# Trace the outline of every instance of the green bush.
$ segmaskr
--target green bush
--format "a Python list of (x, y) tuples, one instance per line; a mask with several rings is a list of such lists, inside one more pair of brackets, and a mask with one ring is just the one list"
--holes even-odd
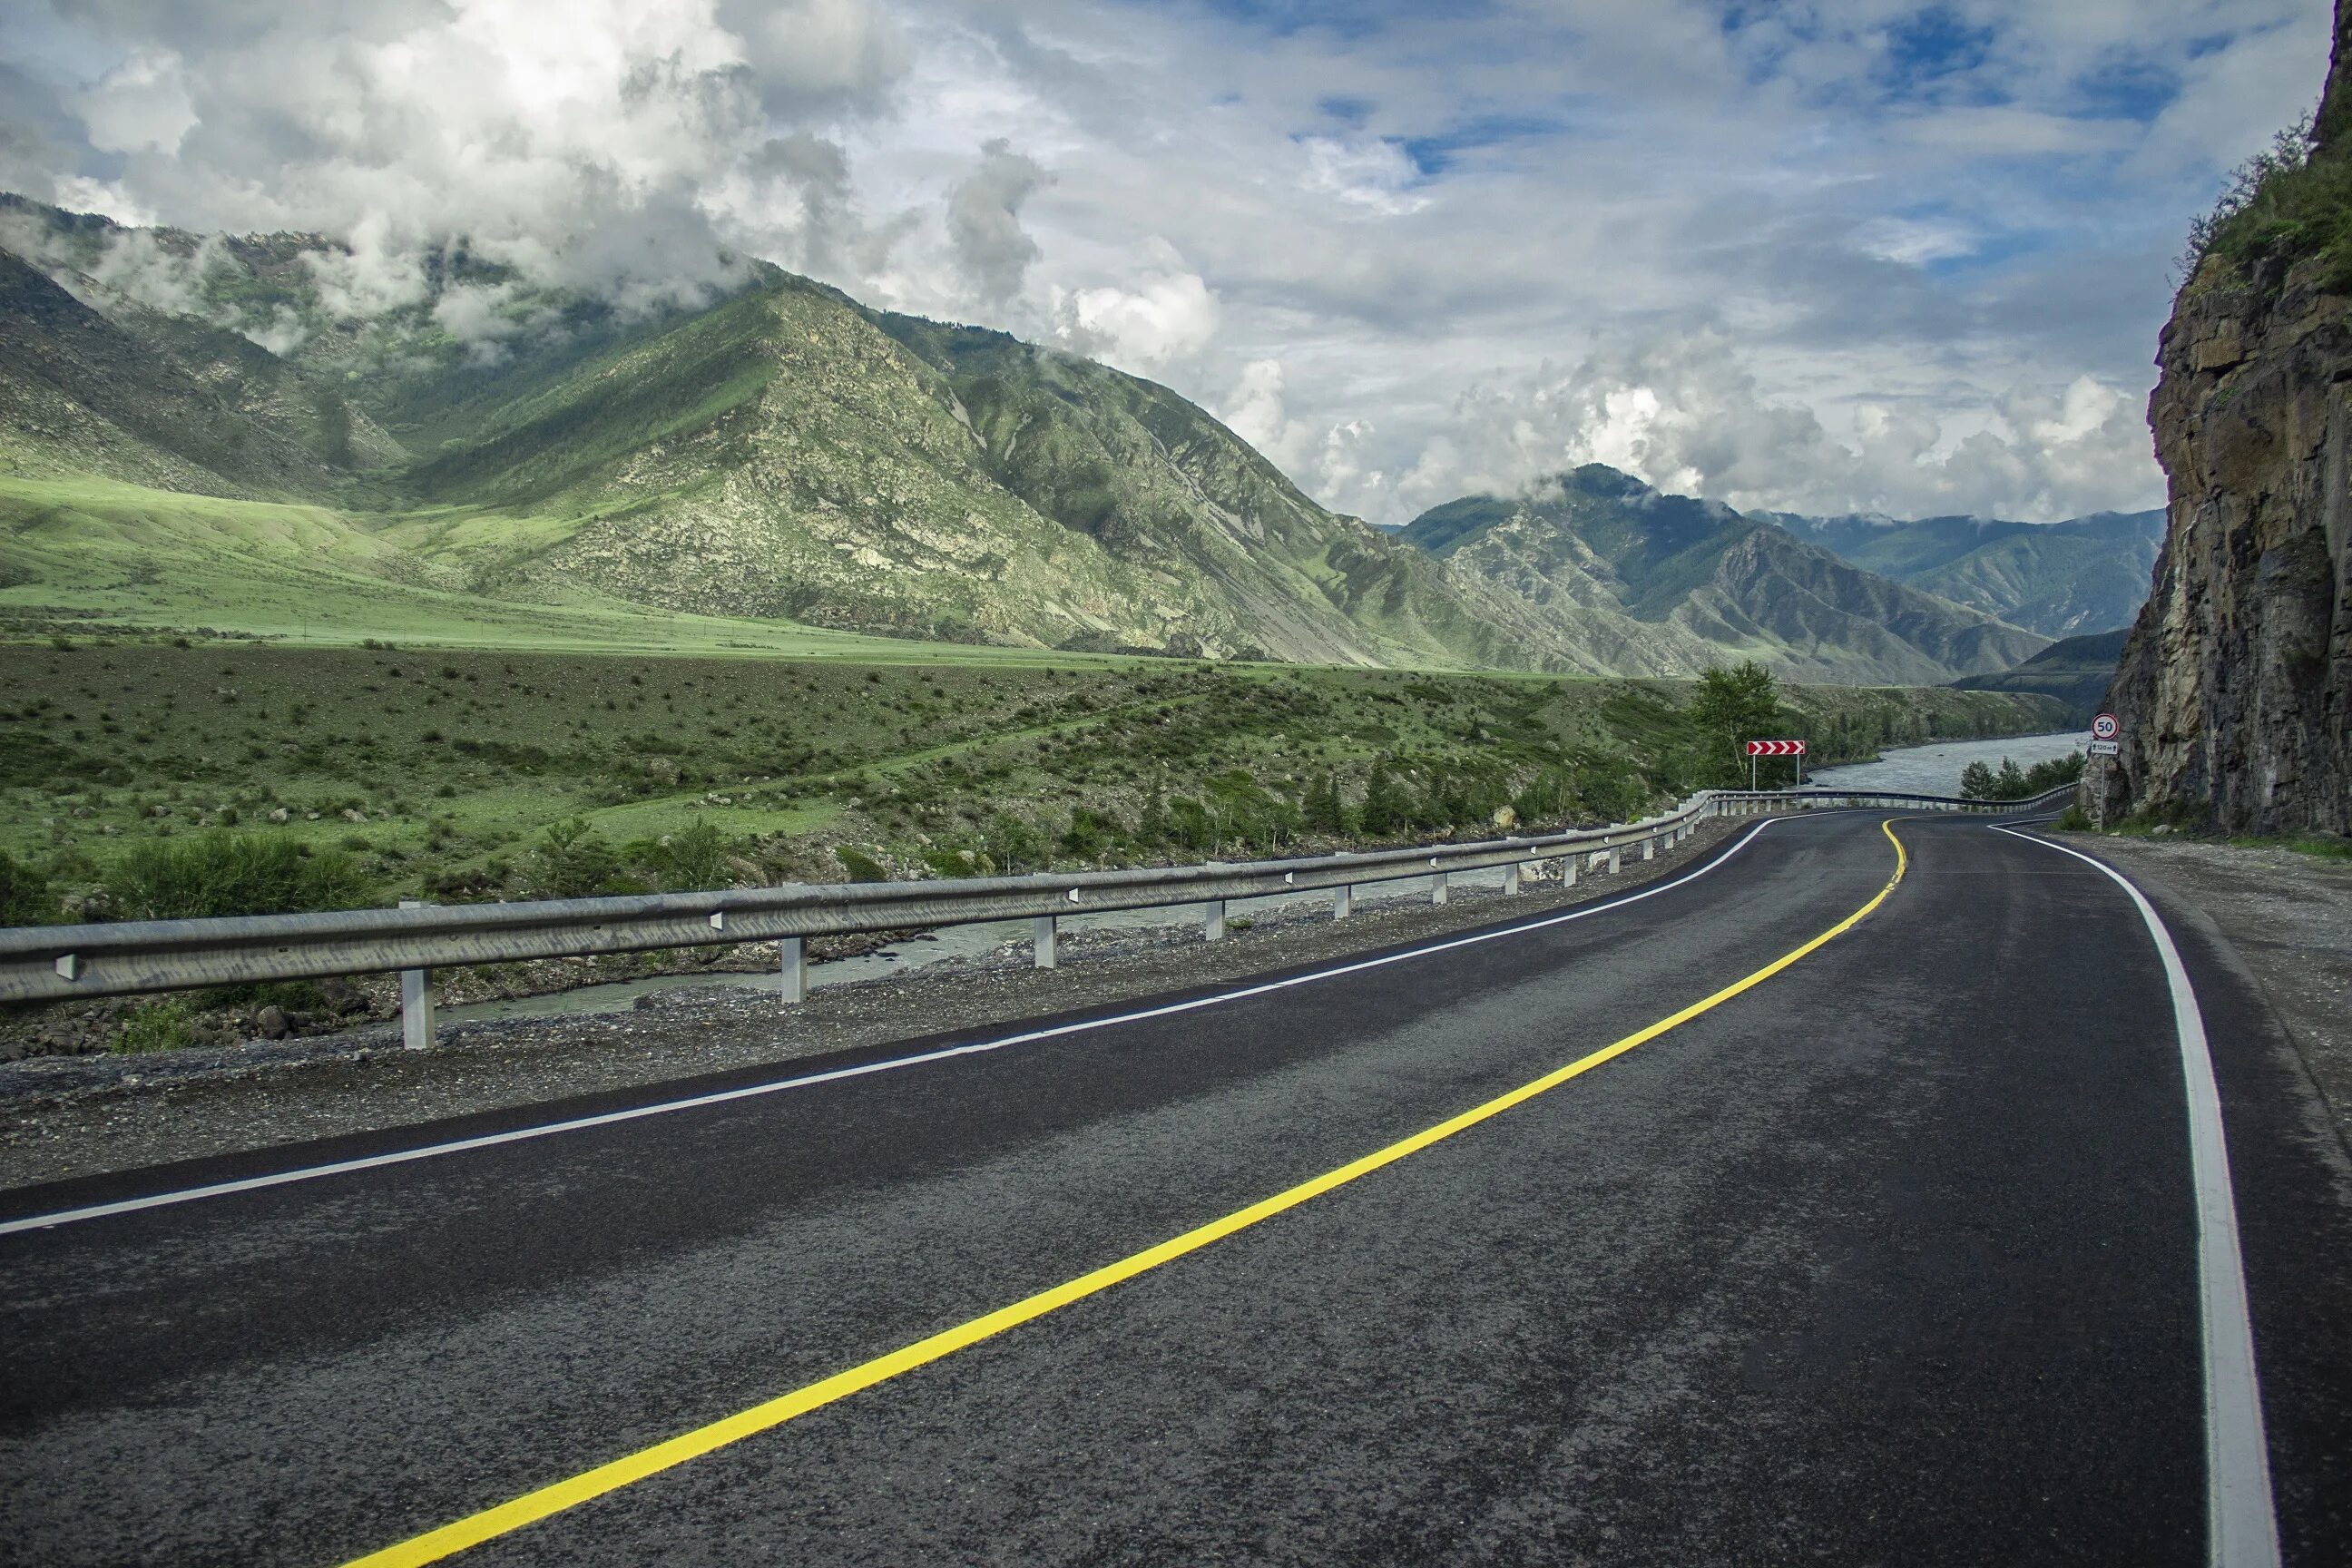
[(2029, 769), (2021, 770), (2012, 759), (2003, 758), (1998, 772), (1981, 762), (1969, 763), (1960, 775), (1959, 792), (1964, 798), (1985, 800), (2021, 800), (2080, 779), (2084, 770), (2085, 757), (2079, 752), (2067, 756), (2038, 763)]
[(110, 914), (116, 919), (148, 920), (206, 918), (339, 909), (357, 905), (368, 889), (365, 876), (348, 857), (333, 849), (307, 855), (301, 846), (283, 837), (238, 835), (217, 830), (197, 836), (135, 845), (103, 878)]
[(173, 999), (138, 1005), (127, 1015), (108, 1047), (117, 1054), (135, 1054), (184, 1047), (195, 1042), (191, 1017), (186, 1003)]
[(879, 882), (890, 879), (887, 868), (873, 856), (852, 846), (844, 845), (835, 847), (835, 855), (853, 882)]
[(729, 838), (706, 818), (672, 836), (661, 848), (658, 868), (663, 886), (673, 890), (711, 890), (729, 884), (729, 862), (733, 848)]
[(55, 919), (58, 907), (47, 875), (33, 866), (17, 862), (4, 852), (0, 852), (0, 926), (20, 927), (46, 923)]
[(2207, 259), (2217, 258), (2242, 275), (2260, 258), (2272, 254), (2291, 264), (2315, 256), (2325, 259), (2322, 282), (2334, 289), (2352, 288), (2352, 154), (2336, 146), (2324, 151), (2318, 146), (2310, 115), (2275, 135), (2272, 146), (2240, 165), (2213, 211), (2192, 222), (2187, 251), (2179, 263), (2185, 277), (2192, 281)]
[(530, 869), (533, 889), (549, 898), (574, 898), (641, 889), (623, 879), (619, 858), (609, 844), (593, 830), (584, 817), (576, 816), (546, 827), (532, 849)]

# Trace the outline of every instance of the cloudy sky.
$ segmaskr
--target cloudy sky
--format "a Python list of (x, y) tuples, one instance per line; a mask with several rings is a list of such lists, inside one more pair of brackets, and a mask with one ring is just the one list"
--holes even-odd
[(0, 11), (0, 185), (127, 221), (226, 230), (317, 229), (350, 237), (352, 308), (398, 296), (424, 252), (456, 234), (550, 280), (646, 298), (723, 282), (720, 250), (761, 255), (888, 307), (1001, 327), (1162, 380), (1224, 416), (1321, 501), (1383, 521), (1592, 458), (1742, 507), (2053, 517), (2161, 502), (2143, 413), (2183, 231), (2234, 165), (2315, 99), (2326, 62), (2326, 0), (1565, 0), (1454, 4), (1245, 0), (1123, 5), (1024, 0), (14, 0)]

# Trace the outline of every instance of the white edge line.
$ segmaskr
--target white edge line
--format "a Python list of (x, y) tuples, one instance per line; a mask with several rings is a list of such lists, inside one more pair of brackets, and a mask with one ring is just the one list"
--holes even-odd
[(2070, 856), (2103, 872), (2128, 894), (2154, 941), (2169, 986), (2185, 1080), (2193, 1182), (2197, 1210), (2207, 1446), (2209, 1560), (2214, 1568), (2275, 1568), (2281, 1561), (2252, 1327), (2218, 1087), (2200, 1010), (2178, 948), (2151, 903), (2126, 876), (2090, 855), (2038, 837), (1995, 826), (1991, 830)]
[(1769, 826), (1786, 818), (1766, 818), (1714, 859), (1674, 880), (1586, 908), (1215, 994), (1124, 1014), (1045, 1027), (926, 1052), (515, 1130), (0, 1222), (0, 1237), (368, 1170), (749, 1099), (973, 1055), (1073, 1034), (1172, 1016), (1538, 930), (1613, 910), (1683, 886), (1727, 863)]

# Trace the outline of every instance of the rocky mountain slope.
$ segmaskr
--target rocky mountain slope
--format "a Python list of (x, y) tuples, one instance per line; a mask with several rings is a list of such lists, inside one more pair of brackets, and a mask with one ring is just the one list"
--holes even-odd
[(2352, 831), (2352, 17), (2339, 0), (2333, 64), (2307, 162), (2272, 170), (2250, 205), (2221, 216), (2163, 332), (2149, 417), (2168, 482), (2168, 525), (2152, 596), (2132, 627), (2110, 700), (2125, 728), (2112, 805), (2171, 815), (2235, 832)]
[(2147, 597), (2150, 574), (2164, 530), (2164, 511), (2103, 512), (2048, 524), (1957, 516), (1906, 521), (1862, 515), (1820, 518), (1778, 513), (1755, 513), (1864, 569), (2049, 637), (2067, 637), (2119, 628), (2128, 624)]
[(1793, 679), (1871, 683), (1937, 682), (2008, 668), (2047, 645), (2046, 637), (1857, 568), (1830, 552), (1718, 504), (1662, 494), (1618, 470), (1591, 464), (1538, 485), (1520, 498), (1471, 497), (1433, 509), (1406, 527), (1402, 536), (1471, 576), (1558, 619), (1582, 624), (1593, 647), (1617, 668), (1663, 675), (1687, 674), (1728, 657), (1754, 657)]

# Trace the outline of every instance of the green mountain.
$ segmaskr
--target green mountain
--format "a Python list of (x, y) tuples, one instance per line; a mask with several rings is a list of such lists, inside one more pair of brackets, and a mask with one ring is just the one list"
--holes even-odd
[(1948, 516), (1905, 521), (1870, 516), (1812, 518), (1780, 513), (1757, 514), (1863, 568), (2055, 638), (2102, 631), (2128, 625), (2147, 595), (2167, 514), (2158, 510), (2128, 513), (2102, 512), (2052, 524)]
[(2007, 668), (2045, 646), (2047, 639), (1987, 615), (1859, 569), (1832, 552), (1717, 503), (1663, 494), (1614, 469), (1593, 464), (1540, 483), (1521, 498), (1470, 497), (1432, 510), (1403, 529), (1402, 536), (1469, 575), (1558, 619), (1581, 624), (1614, 669), (1684, 675), (1729, 657), (1754, 657), (1794, 679), (1875, 684), (1932, 682)]
[(2115, 678), (2129, 627), (2060, 640), (2006, 672), (1966, 678), (1951, 684), (1961, 689), (2032, 693), (2053, 697), (2066, 704), (2074, 720), (2085, 724), (2100, 707)]
[(603, 628), (638, 615), (711, 638), (870, 635), (1088, 652), (1139, 651), (1349, 664), (1676, 674), (1752, 655), (1801, 679), (1927, 683), (2010, 668), (2042, 645), (2017, 626), (1900, 586), (1725, 509), (1654, 494), (1609, 470), (1584, 470), (1526, 503), (1477, 497), (1432, 511), (1401, 537), (1321, 508), (1215, 418), (1161, 385), (1003, 334), (877, 311), (824, 286), (751, 262), (633, 307), (545, 288), (452, 243), (410, 277), (389, 277), (325, 236), (214, 237), (142, 230), (0, 196), (0, 615), (256, 628), (320, 616), (356, 628), (374, 603), (403, 624), (440, 628), (470, 620)]
[[(357, 320), (333, 309), (334, 247), (315, 237), (274, 237), (220, 245), (169, 231), (132, 231), (11, 200), (0, 235), (25, 250), (0, 277), (0, 347), (12, 374), (0, 413), (0, 485), (110, 479), (164, 492), (328, 506), (305, 530), (349, 528), (325, 552), (360, 571), (513, 604), (607, 602), (883, 634), (1091, 650), (1164, 651), (1363, 664), (1575, 668), (1569, 636), (1365, 523), (1318, 508), (1224, 426), (1162, 386), (1006, 337), (868, 310), (835, 290), (761, 267), (744, 267), (724, 297), (630, 319), (595, 303), (533, 291), (513, 276), (456, 253), (439, 258), (423, 297)], [(179, 314), (159, 313), (109, 282), (131, 245), (186, 286)], [(214, 552), (186, 524), (218, 513), (157, 503), (176, 518), (166, 574), (190, 570), (189, 554), (257, 554), (227, 535)], [(19, 552), (16, 598), (40, 600), (42, 568)], [(133, 504), (111, 491), (77, 526)], [(276, 355), (239, 333), (287, 339)]]

